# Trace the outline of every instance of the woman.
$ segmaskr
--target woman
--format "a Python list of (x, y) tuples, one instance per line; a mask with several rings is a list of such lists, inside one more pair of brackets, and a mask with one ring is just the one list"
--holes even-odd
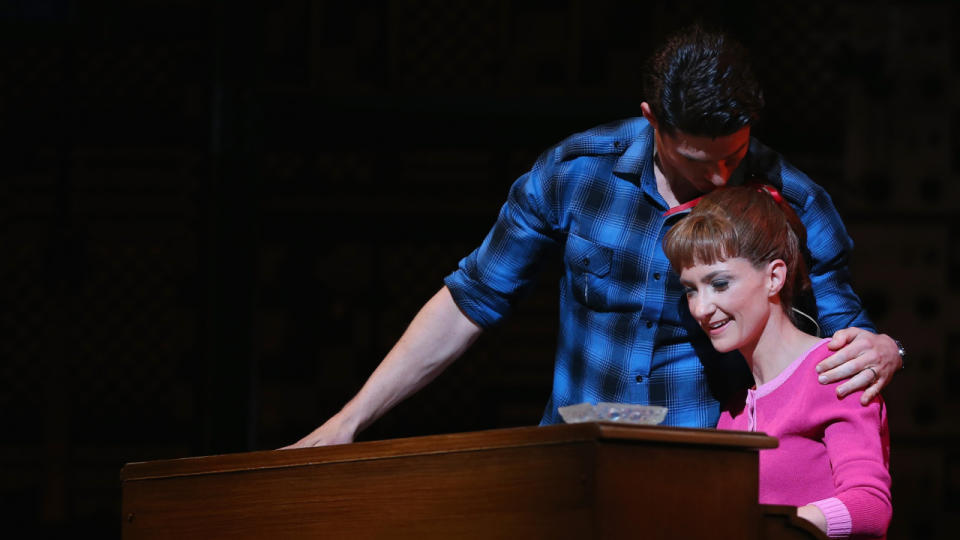
[(834, 385), (819, 384), (815, 364), (832, 353), (826, 348), (829, 341), (805, 333), (796, 326), (804, 315), (793, 307), (797, 296), (811, 286), (802, 254), (806, 232), (797, 215), (771, 186), (721, 188), (703, 197), (687, 217), (669, 231), (663, 242), (664, 250), (683, 283), (690, 312), (719, 352), (740, 351), (753, 373), (755, 386), (727, 407), (717, 424), (719, 429), (762, 431), (779, 439), (779, 448), (760, 451), (759, 503), (797, 505), (799, 516), (810, 521), (831, 537), (884, 536), (891, 516), (888, 436), (885, 406), (879, 397), (862, 407), (858, 399), (837, 399)]

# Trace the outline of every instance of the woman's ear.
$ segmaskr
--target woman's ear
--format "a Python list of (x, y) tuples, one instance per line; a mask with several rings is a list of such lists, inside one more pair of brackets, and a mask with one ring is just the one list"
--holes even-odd
[(787, 269), (785, 262), (780, 259), (776, 259), (768, 264), (766, 270), (766, 276), (768, 280), (768, 296), (774, 296), (779, 294), (785, 284)]

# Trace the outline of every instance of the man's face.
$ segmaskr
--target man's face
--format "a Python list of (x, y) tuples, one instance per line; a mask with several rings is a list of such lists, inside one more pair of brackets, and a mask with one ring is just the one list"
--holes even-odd
[(684, 182), (701, 194), (725, 185), (748, 151), (751, 127), (747, 126), (732, 134), (715, 138), (689, 135), (678, 130), (672, 135), (664, 133), (660, 130), (655, 131), (659, 160), (662, 171), (671, 182), (678, 183)]

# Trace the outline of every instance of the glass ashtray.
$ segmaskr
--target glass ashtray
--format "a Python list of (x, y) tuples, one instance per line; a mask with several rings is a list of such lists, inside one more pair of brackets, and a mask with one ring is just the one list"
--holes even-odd
[(582, 403), (558, 408), (558, 412), (567, 424), (589, 422), (612, 422), (642, 425), (656, 425), (664, 421), (668, 408), (661, 406), (642, 405), (619, 403), (608, 403), (602, 402), (595, 405), (588, 403)]

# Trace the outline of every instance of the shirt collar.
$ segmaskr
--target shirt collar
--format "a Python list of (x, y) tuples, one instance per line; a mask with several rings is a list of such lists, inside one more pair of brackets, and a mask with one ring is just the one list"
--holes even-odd
[(613, 171), (615, 173), (625, 175), (642, 175), (651, 164), (652, 160), (654, 143), (654, 131), (651, 125), (644, 119), (642, 126), (614, 166)]
[(648, 198), (664, 207), (667, 207), (657, 189), (654, 171), (654, 153), (655, 141), (653, 127), (644, 119), (642, 125), (634, 138), (627, 147), (614, 166), (613, 172), (639, 185)]
[[(657, 202), (665, 208), (667, 216), (688, 211), (697, 204), (698, 198), (673, 208), (666, 209), (666, 204), (657, 188), (654, 168), (655, 140), (653, 127), (644, 119), (642, 126), (635, 137), (614, 165), (613, 172), (619, 175), (629, 178), (635, 181), (636, 177), (641, 178), (639, 184), (646, 195), (652, 200)], [(748, 155), (734, 172), (727, 185), (736, 186), (746, 184), (748, 176), (745, 171), (749, 168), (748, 164), (755, 140), (751, 137), (751, 143)]]

